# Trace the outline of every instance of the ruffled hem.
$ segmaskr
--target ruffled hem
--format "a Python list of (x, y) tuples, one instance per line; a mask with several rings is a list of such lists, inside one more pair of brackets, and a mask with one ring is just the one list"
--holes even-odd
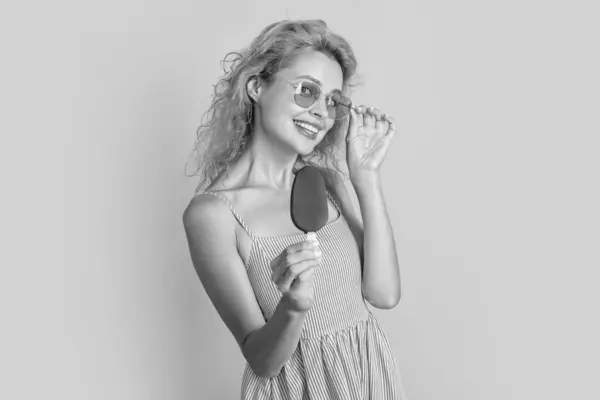
[(388, 340), (382, 328), (373, 315), (369, 313), (368, 318), (355, 325), (318, 338), (301, 340), (296, 351), (277, 377), (271, 378), (263, 378), (256, 375), (248, 364), (244, 373), (241, 399), (246, 400), (291, 400), (319, 399), (336, 400), (362, 400), (367, 399), (388, 400), (401, 400), (405, 398), (398, 369)]

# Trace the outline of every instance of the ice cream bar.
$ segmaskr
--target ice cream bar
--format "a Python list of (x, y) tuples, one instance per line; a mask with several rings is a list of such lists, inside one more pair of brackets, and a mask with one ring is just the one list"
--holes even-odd
[(318, 169), (314, 167), (306, 166), (297, 172), (293, 183), (291, 197), (291, 218), (296, 227), (307, 234), (307, 239), (316, 236), (314, 233), (323, 227), (328, 222), (328, 205), (325, 184), (323, 177)]

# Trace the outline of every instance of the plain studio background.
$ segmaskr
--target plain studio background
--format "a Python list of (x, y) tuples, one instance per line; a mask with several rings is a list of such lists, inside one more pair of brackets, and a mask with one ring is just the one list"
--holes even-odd
[(399, 362), (406, 390), (410, 400), (600, 399), (596, 380), (599, 370), (598, 282), (600, 262), (599, 128), (598, 25), (594, 2), (512, 1), (489, 4), (473, 1), (344, 1), (264, 2), (122, 1), (56, 2), (2, 6), (2, 155), (3, 189), (1, 376), (1, 399), (238, 399), (244, 361), (235, 343), (211, 305), (191, 265), (181, 219), (198, 181), (184, 176), (184, 166), (226, 52), (245, 46), (268, 23), (287, 18), (321, 18), (353, 44), (366, 83), (353, 98), (397, 117), (399, 130), (383, 168), (385, 194), (397, 241), (404, 296), (395, 310), (376, 313), (386, 328)]

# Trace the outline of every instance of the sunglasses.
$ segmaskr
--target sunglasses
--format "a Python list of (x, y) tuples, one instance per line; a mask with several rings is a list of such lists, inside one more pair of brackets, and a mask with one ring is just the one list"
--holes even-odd
[[(315, 83), (308, 81), (303, 81), (295, 83), (278, 76), (278, 77), (291, 85), (294, 89), (294, 99), (297, 105), (304, 108), (309, 108), (315, 104), (318, 101), (322, 94), (320, 86)], [(345, 118), (349, 115), (352, 104), (350, 99), (340, 93), (334, 92), (336, 93), (329, 94), (325, 97), (329, 117), (336, 120), (340, 120)]]

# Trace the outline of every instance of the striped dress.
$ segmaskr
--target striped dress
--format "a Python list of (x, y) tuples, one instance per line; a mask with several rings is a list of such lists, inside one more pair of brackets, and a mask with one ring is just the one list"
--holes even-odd
[[(264, 378), (256, 375), (247, 362), (243, 376), (241, 394), (241, 400), (398, 400), (405, 399), (398, 368), (387, 338), (380, 325), (368, 308), (362, 295), (361, 284), (361, 266), (357, 243), (339, 207), (331, 196), (327, 194), (339, 213), (339, 217), (316, 232), (322, 256), (321, 265), (316, 269), (313, 283), (315, 300), (304, 321), (300, 340), (295, 352), (276, 377)], [(271, 280), (270, 262), (288, 246), (305, 240), (305, 234), (282, 236), (257, 236), (249, 228), (228, 200), (217, 192), (204, 192), (222, 199), (228, 206), (235, 217), (252, 238), (252, 244), (246, 268), (249, 280), (266, 321), (272, 316), (282, 295)]]

